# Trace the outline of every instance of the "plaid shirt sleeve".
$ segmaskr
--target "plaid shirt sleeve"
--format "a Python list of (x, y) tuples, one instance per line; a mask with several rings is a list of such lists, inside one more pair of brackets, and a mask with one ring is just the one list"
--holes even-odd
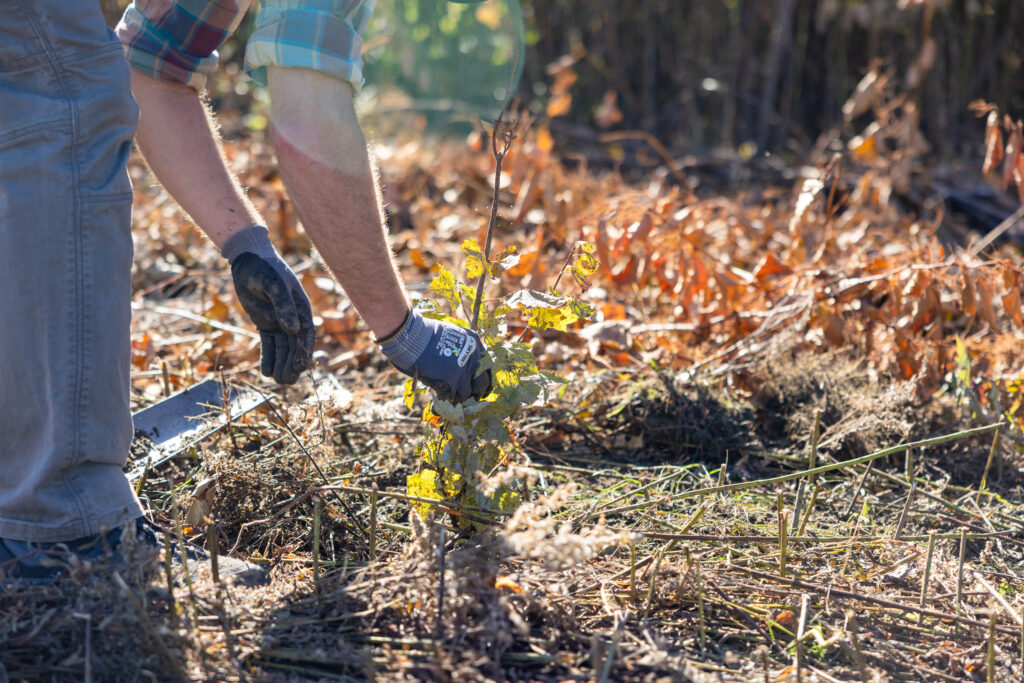
[(204, 87), (207, 76), (217, 68), (218, 58), (216, 50), (237, 27), (249, 6), (249, 0), (133, 0), (116, 28), (116, 34), (124, 46), (127, 59), (132, 67), (142, 73), (160, 80), (185, 85), (200, 90)]

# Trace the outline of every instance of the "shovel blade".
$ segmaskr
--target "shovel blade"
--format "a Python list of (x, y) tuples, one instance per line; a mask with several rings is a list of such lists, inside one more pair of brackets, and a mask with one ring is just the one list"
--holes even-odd
[(266, 402), (258, 392), (223, 385), (215, 380), (207, 380), (175, 394), (155, 404), (133, 414), (135, 437), (132, 449), (133, 457), (132, 470), (129, 474), (130, 479), (136, 479), (147, 466), (155, 466), (175, 456), (224, 427), (228, 422), (224, 406), (225, 392), (231, 419), (236, 419)]

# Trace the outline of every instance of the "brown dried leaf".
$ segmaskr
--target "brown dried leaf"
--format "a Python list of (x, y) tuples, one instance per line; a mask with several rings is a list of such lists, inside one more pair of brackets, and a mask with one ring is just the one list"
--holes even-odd
[(1003, 185), (1004, 189), (1008, 188), (1021, 153), (1022, 144), (1024, 143), (1019, 125), (1015, 124), (1011, 121), (1008, 126), (1010, 130), (1003, 160)]
[(837, 313), (829, 312), (824, 329), (824, 335), (829, 344), (834, 347), (842, 347), (846, 340), (845, 333), (845, 325), (843, 320)]
[(966, 269), (962, 269), (961, 276), (961, 290), (960, 290), (962, 310), (973, 318), (978, 313), (978, 303), (975, 288), (972, 277)]
[(994, 331), (998, 331), (998, 325), (992, 302), (992, 291), (988, 284), (986, 275), (982, 273), (977, 277), (977, 290), (979, 301), (979, 310), (980, 316), (989, 326)]
[(622, 121), (623, 115), (617, 104), (618, 95), (615, 90), (607, 90), (601, 103), (595, 112), (595, 123), (601, 128), (609, 128)]
[(1024, 327), (1024, 312), (1022, 312), (1020, 289), (1014, 288), (1007, 294), (1002, 297), (1003, 306), (1007, 314), (1017, 327)]
[(572, 96), (566, 92), (554, 94), (549, 101), (546, 107), (545, 112), (548, 117), (554, 118), (565, 115), (569, 112), (571, 106)]
[(755, 277), (758, 282), (762, 282), (771, 277), (778, 275), (787, 275), (793, 273), (793, 269), (782, 263), (770, 252), (766, 252), (763, 258), (755, 273)]
[(842, 108), (844, 119), (848, 122), (870, 109), (880, 95), (885, 84), (888, 79), (877, 70), (873, 69), (865, 75), (857, 85), (853, 93)]
[(999, 124), (999, 117), (997, 112), (991, 111), (988, 116), (985, 134), (985, 143), (986, 149), (983, 170), (985, 174), (991, 172), (1002, 159), (1003, 153), (1003, 138), (1001, 128)]

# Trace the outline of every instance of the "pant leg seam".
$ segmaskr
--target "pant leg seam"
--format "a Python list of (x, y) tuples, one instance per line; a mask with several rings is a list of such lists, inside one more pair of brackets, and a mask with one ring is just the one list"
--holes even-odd
[[(69, 465), (73, 467), (83, 460), (82, 443), (83, 439), (81, 422), (84, 376), (84, 314), (82, 221), (78, 140), (80, 128), (79, 112), (64, 74), (60, 60), (30, 8), (26, 6), (26, 0), (20, 0), (26, 16), (38, 36), (60, 88), (61, 94), (67, 104), (71, 130), (71, 142), (69, 152), (73, 191), (72, 211), (74, 294), (75, 307), (73, 345), (74, 373), (71, 405), (75, 407), (76, 416), (72, 421)], [(88, 515), (81, 492), (76, 490), (70, 480), (69, 469), (62, 472), (61, 479), (69, 498), (78, 512), (79, 524), (83, 527), (87, 526)]]

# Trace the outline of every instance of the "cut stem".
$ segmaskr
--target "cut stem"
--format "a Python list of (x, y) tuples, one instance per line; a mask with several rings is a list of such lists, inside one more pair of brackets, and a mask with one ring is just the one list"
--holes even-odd
[(219, 570), (219, 546), (217, 534), (216, 524), (213, 519), (209, 519), (207, 527), (207, 541), (208, 551), (210, 558), (211, 575), (215, 583), (220, 583)]
[(786, 511), (782, 509), (782, 497), (780, 493), (777, 499), (778, 529), (779, 561), (779, 571), (782, 576), (786, 576), (787, 556), (787, 515)]
[(912, 484), (898, 521), (896, 529), (894, 534), (894, 538), (899, 538), (900, 535), (906, 520), (907, 514), (913, 500), (917, 484), (915, 480)]
[(317, 496), (314, 500), (313, 528), (312, 555), (314, 584), (315, 590), (319, 595), (320, 589), (320, 566), (319, 562), (320, 548), (321, 522), (321, 500)]
[[(935, 532), (930, 532), (929, 537), (926, 565), (921, 590), (919, 606), (924, 609), (926, 600), (930, 577), (935, 545)], [(921, 624), (924, 619), (924, 613), (919, 613), (918, 623)]]
[(370, 502), (371, 510), (370, 530), (369, 539), (370, 544), (369, 551), (369, 556), (371, 560), (375, 560), (377, 556), (376, 548), (377, 542), (378, 514), (378, 485), (375, 483), (372, 490)]
[[(960, 618), (961, 614), (963, 587), (965, 550), (967, 538), (966, 529), (962, 527), (960, 531), (960, 545), (959, 550), (958, 573), (956, 601), (956, 616)], [(959, 634), (960, 625), (957, 621), (955, 628), (955, 632)]]
[(986, 487), (987, 479), (999, 442), (999, 431), (997, 430), (994, 435), (992, 443), (979, 485), (978, 491), (975, 498), (976, 503), (980, 502), (980, 498)]

